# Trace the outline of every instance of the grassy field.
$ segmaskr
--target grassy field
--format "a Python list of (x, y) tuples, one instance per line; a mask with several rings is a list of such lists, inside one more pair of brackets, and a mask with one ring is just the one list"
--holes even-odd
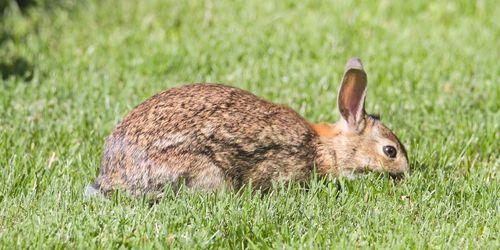
[[(42, 0), (38, 4), (19, 9), (12, 0), (3, 11), (0, 22), (0, 248), (176, 248), (379, 248), (500, 249), (500, 65), (500, 9), (496, 1), (275, 1), (122, 1), (116, 0), (71, 2)], [(399, 135), (409, 152), (412, 171), (408, 178), (398, 183), (374, 174), (364, 176), (356, 180), (323, 180), (313, 177), (308, 191), (295, 184), (275, 190), (269, 194), (194, 193), (183, 191), (171, 194), (152, 207), (145, 199), (135, 199), (119, 194), (108, 200), (85, 200), (82, 195), (85, 186), (96, 177), (105, 138), (120, 119), (135, 106), (153, 94), (170, 87), (193, 82), (222, 82), (249, 90), (272, 101), (290, 106), (312, 121), (333, 121), (337, 120), (336, 97), (344, 63), (351, 56), (361, 56), (370, 79), (366, 110), (381, 115), (383, 121)]]

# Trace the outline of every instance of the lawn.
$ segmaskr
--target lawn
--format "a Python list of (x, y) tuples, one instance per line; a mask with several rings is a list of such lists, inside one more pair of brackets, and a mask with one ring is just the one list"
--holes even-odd
[[(37, 4), (20, 7), (8, 0), (0, 20), (0, 248), (41, 248), (45, 249), (76, 248), (306, 248), (379, 248), (500, 249), (500, 43), (500, 9), (496, 1), (337, 1), (122, 1), (118, 0), (66, 1), (39, 0)], [(400, 138), (409, 152), (411, 174), (399, 183), (381, 175), (369, 174), (355, 180), (311, 177), (308, 189), (294, 183), (265, 194), (253, 194), (247, 189), (238, 194), (225, 192), (211, 193), (181, 191), (167, 194), (157, 205), (119, 193), (108, 199), (84, 199), (83, 190), (96, 177), (105, 138), (124, 115), (148, 97), (167, 88), (193, 82), (220, 82), (243, 88), (272, 101), (290, 106), (312, 122), (338, 120), (336, 98), (344, 63), (352, 56), (362, 57), (370, 80), (366, 108), (368, 112), (380, 114), (382, 119)]]

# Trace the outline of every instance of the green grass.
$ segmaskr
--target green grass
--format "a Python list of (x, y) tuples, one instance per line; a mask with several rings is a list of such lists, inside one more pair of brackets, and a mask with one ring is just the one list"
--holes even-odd
[[(496, 1), (332, 1), (175, 1), (143, 1), (95, 0), (77, 3), (62, 1), (42, 1), (21, 11), (11, 1), (0, 20), (0, 248), (168, 248), (372, 248), (499, 249), (500, 245), (500, 139), (500, 64), (500, 9)], [(398, 134), (409, 151), (412, 174), (398, 184), (378, 175), (368, 175), (354, 181), (340, 179), (336, 182), (312, 179), (308, 192), (297, 185), (275, 189), (271, 194), (193, 193), (182, 191), (178, 195), (171, 194), (151, 207), (146, 200), (117, 195), (109, 200), (85, 200), (82, 195), (85, 186), (96, 178), (104, 140), (118, 121), (137, 104), (159, 91), (185, 83), (198, 82), (222, 82), (249, 90), (272, 101), (290, 106), (312, 121), (334, 121), (338, 118), (335, 103), (344, 63), (351, 56), (361, 56), (369, 76), (367, 111), (380, 114), (384, 122)]]

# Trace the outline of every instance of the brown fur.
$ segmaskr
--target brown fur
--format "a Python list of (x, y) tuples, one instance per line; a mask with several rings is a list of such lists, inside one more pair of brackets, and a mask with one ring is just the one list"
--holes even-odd
[(381, 138), (404, 150), (395, 136), (377, 120), (365, 115), (362, 124), (358, 124), (363, 131), (359, 132), (346, 129), (346, 121), (342, 120), (335, 124), (311, 124), (291, 109), (264, 100), (244, 90), (218, 84), (193, 84), (170, 89), (152, 97), (137, 107), (120, 122), (106, 141), (100, 169), (95, 185), (98, 190), (105, 194), (115, 189), (127, 190), (135, 195), (146, 193), (161, 193), (167, 184), (176, 188), (181, 182), (191, 189), (211, 190), (223, 188), (235, 190), (250, 182), (255, 188), (268, 189), (275, 180), (306, 180), (316, 164), (319, 174), (341, 174), (347, 170), (356, 172), (368, 168), (376, 171), (403, 172), (407, 170), (406, 151), (396, 164), (394, 159), (381, 160), (380, 152), (374, 150)]

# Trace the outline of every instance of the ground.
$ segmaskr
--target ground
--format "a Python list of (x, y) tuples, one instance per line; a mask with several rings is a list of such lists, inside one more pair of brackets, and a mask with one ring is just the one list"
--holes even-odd
[[(0, 40), (0, 248), (228, 248), (439, 248), (500, 249), (500, 139), (500, 70), (499, 65), (500, 9), (495, 1), (197, 1), (138, 1), (100, 0), (83, 1), (41, 0), (19, 6), (11, 0), (1, 8)], [(369, 77), (366, 111), (379, 114), (386, 125), (395, 131), (407, 148), (412, 171), (406, 179), (396, 183), (385, 176), (370, 174), (355, 180), (312, 178), (308, 188), (296, 184), (275, 188), (270, 194), (253, 194), (246, 190), (239, 193), (195, 193), (182, 190), (178, 194), (168, 193), (157, 205), (119, 193), (108, 199), (83, 199), (84, 187), (95, 179), (105, 138), (125, 114), (148, 97), (167, 88), (193, 82), (221, 82), (248, 90), (274, 102), (290, 106), (312, 121), (336, 121), (336, 98), (344, 63), (352, 56), (362, 57)]]

